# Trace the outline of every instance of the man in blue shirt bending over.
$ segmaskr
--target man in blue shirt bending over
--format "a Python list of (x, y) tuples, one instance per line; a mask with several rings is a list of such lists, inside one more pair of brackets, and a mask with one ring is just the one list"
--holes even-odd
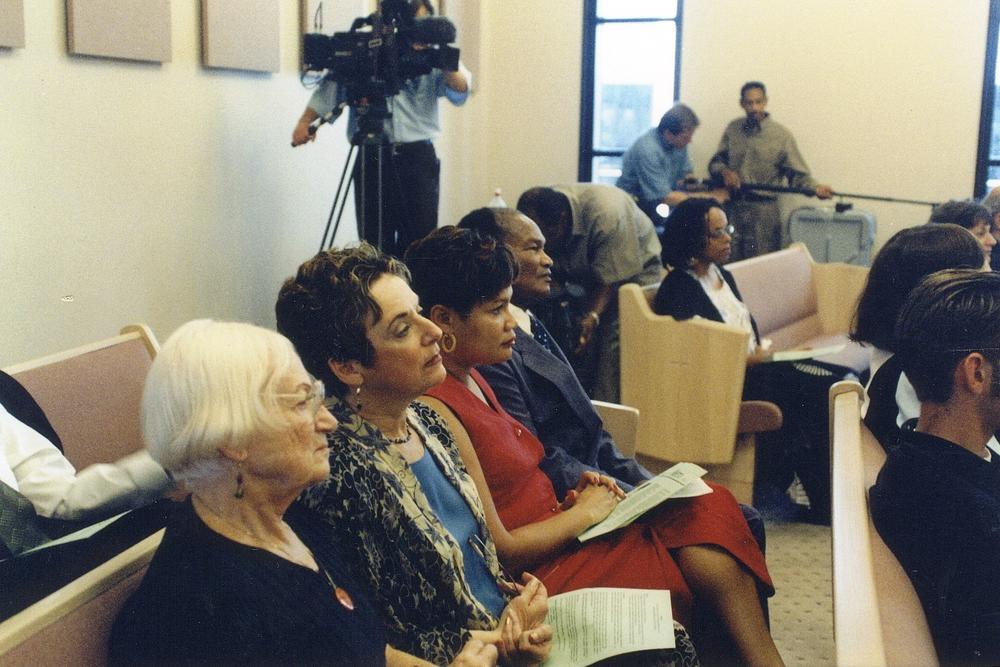
[(678, 103), (664, 114), (656, 128), (652, 128), (638, 138), (622, 156), (622, 173), (615, 185), (636, 197), (640, 208), (655, 222), (661, 218), (654, 211), (661, 202), (674, 207), (689, 196), (684, 192), (677, 190), (679, 183), (692, 174), (693, 170), (687, 148), (699, 123), (696, 114), (686, 105)]
[[(443, 97), (456, 106), (464, 104), (471, 89), (471, 73), (460, 63), (456, 71), (433, 70), (429, 73), (403, 82), (399, 93), (387, 99), (391, 117), (384, 120), (382, 143), (362, 151), (354, 167), (355, 208), (358, 213), (359, 237), (398, 257), (402, 256), (411, 241), (422, 238), (437, 227), (440, 166), (432, 140), (440, 134), (438, 99)], [(336, 108), (344, 99), (344, 91), (333, 81), (325, 78), (314, 93), (293, 131), (292, 145), (297, 146), (313, 140), (316, 134), (310, 131), (310, 125)], [(409, 0), (417, 19), (433, 14), (433, 8), (428, 0)], [(347, 133), (350, 138), (358, 128), (353, 109)], [(382, 226), (378, 226), (377, 206), (380, 192), (382, 196)], [(381, 180), (377, 168), (381, 162)]]

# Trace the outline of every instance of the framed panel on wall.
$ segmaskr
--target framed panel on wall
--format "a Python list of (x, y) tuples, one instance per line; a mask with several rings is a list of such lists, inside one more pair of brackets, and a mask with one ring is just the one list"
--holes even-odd
[(169, 62), (171, 58), (171, 29), (170, 0), (66, 0), (66, 16), (68, 49), (71, 54), (97, 56), (142, 61)]
[(368, 2), (364, 0), (301, 0), (301, 23), (302, 33), (320, 33), (330, 35), (336, 32), (349, 30), (354, 19), (360, 17), (368, 15)]
[(280, 70), (280, 6), (273, 0), (201, 0), (202, 33), (202, 61), (205, 66), (212, 67), (255, 71), (276, 72)]
[(23, 0), (0, 0), (0, 48), (21, 48), (25, 47), (24, 24), (24, 11)]

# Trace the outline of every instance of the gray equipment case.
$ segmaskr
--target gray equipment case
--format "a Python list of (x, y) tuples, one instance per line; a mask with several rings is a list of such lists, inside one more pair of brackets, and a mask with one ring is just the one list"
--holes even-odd
[(788, 223), (787, 231), (790, 242), (803, 242), (816, 262), (842, 262), (850, 264), (866, 266), (870, 264), (872, 248), (876, 232), (875, 215), (867, 210), (853, 209), (838, 213), (834, 208), (801, 207), (792, 211)]

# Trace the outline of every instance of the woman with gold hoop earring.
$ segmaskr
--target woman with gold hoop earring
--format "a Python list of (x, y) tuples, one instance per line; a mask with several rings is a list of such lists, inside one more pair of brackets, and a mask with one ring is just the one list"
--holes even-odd
[(448, 377), (421, 399), (446, 422), (484, 502), (487, 521), (503, 563), (515, 573), (530, 567), (551, 591), (565, 592), (588, 587), (615, 587), (670, 590), (674, 618), (686, 625), (696, 618), (706, 619), (695, 628), (714, 650), (732, 643), (742, 664), (779, 665), (783, 663), (770, 635), (757, 592), (758, 585), (772, 593), (773, 587), (765, 562), (734, 497), (724, 487), (713, 485), (711, 493), (662, 505), (623, 528), (601, 538), (580, 544), (576, 537), (609, 514), (624, 494), (613, 479), (589, 470), (561, 502), (540, 465), (545, 449), (533, 433), (506, 413), (475, 367), (509, 360), (514, 344), (516, 323), (508, 308), (518, 267), (512, 251), (498, 240), (467, 229), (443, 226), (409, 247), (405, 259), (413, 277), (413, 286), (432, 321), (459, 341), (453, 352), (442, 355)]

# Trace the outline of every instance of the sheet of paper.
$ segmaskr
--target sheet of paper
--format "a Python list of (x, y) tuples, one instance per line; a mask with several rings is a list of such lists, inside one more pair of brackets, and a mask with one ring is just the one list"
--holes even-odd
[(579, 667), (616, 655), (637, 651), (675, 648), (670, 591), (609, 588), (587, 588), (550, 597), (546, 622), (553, 626), (555, 637), (550, 655), (544, 663), (545, 667)]
[(781, 351), (773, 354), (772, 360), (776, 362), (781, 361), (793, 361), (820, 357), (841, 352), (846, 345), (842, 343), (835, 345), (817, 348)]
[(52, 547), (88, 538), (126, 514), (128, 512), (124, 512), (94, 524), (85, 527), (81, 529), (22, 552), (19, 556), (21, 556)]
[[(692, 463), (683, 462), (677, 464), (635, 488), (626, 496), (604, 520), (592, 526), (578, 536), (579, 542), (584, 542), (630, 524), (638, 517), (677, 494), (707, 473), (705, 469)], [(700, 486), (693, 488), (682, 497), (691, 497), (711, 492), (710, 488), (702, 482)]]

